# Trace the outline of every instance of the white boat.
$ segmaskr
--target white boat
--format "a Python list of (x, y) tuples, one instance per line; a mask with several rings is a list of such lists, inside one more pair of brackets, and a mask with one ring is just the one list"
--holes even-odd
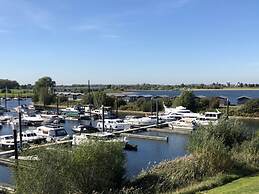
[[(104, 122), (104, 128), (112, 131), (116, 130), (114, 131), (125, 130), (130, 129), (131, 125), (130, 124), (125, 122), (121, 119), (105, 119)], [(100, 122), (97, 122), (97, 128), (100, 130), (102, 130), (103, 126), (103, 122), (102, 121), (98, 121)]]
[(90, 125), (78, 125), (80, 126), (75, 126), (72, 128), (72, 132), (73, 131), (76, 133), (85, 133), (96, 132), (100, 131), (98, 129)]
[(14, 140), (13, 135), (2, 135), (4, 136), (0, 136), (0, 147), (5, 148), (12, 148), (14, 145)]
[(152, 125), (156, 124), (157, 118), (156, 120), (156, 116), (151, 116), (147, 117), (129, 117), (125, 118), (124, 122), (129, 124), (133, 126), (145, 126)]
[(36, 114), (34, 114), (30, 115), (24, 114), (22, 118), (23, 121), (28, 122), (28, 124), (33, 125), (33, 126), (40, 125), (44, 120), (40, 115)]
[(2, 115), (4, 116), (0, 116), (0, 122), (10, 122), (11, 121), (13, 117), (9, 115)]
[[(32, 143), (40, 143), (45, 142), (46, 138), (38, 135), (32, 130), (29, 130), (22, 132), (22, 140), (23, 142)], [(20, 140), (20, 133), (18, 133), (17, 136), (17, 140)]]
[[(24, 146), (24, 144), (33, 143), (40, 143), (45, 142), (46, 138), (43, 137), (38, 135), (33, 131), (31, 130), (26, 131), (22, 132), (22, 142)], [(3, 148), (13, 148), (14, 146), (14, 139), (13, 135), (2, 135), (4, 136), (0, 136), (0, 146)], [(20, 144), (20, 133), (18, 133), (17, 136), (17, 145), (19, 148)]]
[(196, 117), (195, 121), (198, 125), (205, 126), (209, 126), (210, 124), (213, 125), (217, 125), (218, 121), (219, 120), (211, 120), (204, 116), (201, 116), (197, 118)]
[(198, 113), (194, 113), (190, 110), (185, 107), (181, 106), (179, 106), (175, 108), (169, 108), (164, 105), (164, 108), (165, 114), (172, 115), (178, 115), (183, 117), (184, 118), (196, 118), (200, 116), (200, 114)]
[(189, 118), (185, 118), (175, 121), (173, 121), (169, 123), (169, 127), (172, 129), (180, 129), (193, 130), (197, 128), (197, 123), (196, 125), (195, 119)]
[(116, 138), (114, 134), (113, 133), (105, 132), (99, 132), (95, 133), (83, 133), (79, 135), (73, 135), (72, 145), (79, 145), (85, 143), (89, 141), (97, 141), (114, 142), (119, 142), (123, 143), (126, 142), (126, 138)]
[(54, 142), (66, 140), (70, 139), (70, 136), (64, 128), (64, 127), (59, 126), (55, 125), (45, 125), (47, 126), (42, 126), (35, 128), (37, 129), (33, 131), (38, 135), (46, 138), (47, 142)]

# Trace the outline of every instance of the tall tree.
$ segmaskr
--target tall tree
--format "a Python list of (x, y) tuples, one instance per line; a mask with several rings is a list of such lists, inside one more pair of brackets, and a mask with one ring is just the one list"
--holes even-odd
[(39, 79), (39, 80), (35, 82), (34, 91), (34, 99), (33, 97), (34, 102), (39, 102), (45, 104), (50, 104), (54, 99), (54, 88), (56, 84), (50, 77), (43, 77)]

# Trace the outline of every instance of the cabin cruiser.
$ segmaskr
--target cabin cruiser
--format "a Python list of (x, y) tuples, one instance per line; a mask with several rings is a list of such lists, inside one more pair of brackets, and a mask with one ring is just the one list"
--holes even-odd
[(100, 131), (96, 128), (90, 125), (80, 125), (78, 126), (74, 126), (72, 129), (73, 132), (78, 133), (92, 133)]
[(13, 117), (9, 115), (2, 115), (4, 116), (0, 116), (0, 122), (5, 123), (7, 123), (11, 121)]
[[(112, 131), (117, 130), (115, 131), (124, 130), (130, 129), (131, 125), (130, 124), (125, 122), (121, 119), (105, 119), (104, 122), (104, 128)], [(100, 130), (102, 130), (103, 126), (103, 122), (102, 121), (98, 121), (100, 122), (97, 122), (97, 128)]]
[(189, 118), (182, 118), (182, 119), (175, 121), (173, 121), (169, 123), (169, 127), (172, 129), (180, 129), (193, 130), (197, 128), (197, 123), (196, 125), (195, 119)]
[[(46, 138), (43, 137), (38, 135), (33, 131), (32, 130), (29, 130), (22, 132), (22, 141), (23, 145), (25, 144), (32, 143), (36, 143), (38, 144), (46, 141)], [(13, 135), (2, 135), (4, 136), (0, 136), (0, 146), (3, 148), (13, 148), (14, 146), (14, 139)], [(18, 133), (17, 136), (17, 146), (20, 146), (20, 133)]]
[(149, 116), (147, 117), (126, 117), (124, 121), (124, 122), (129, 124), (133, 126), (145, 126), (152, 125), (156, 124), (157, 120), (156, 116)]
[(218, 121), (219, 120), (213, 120), (209, 119), (205, 116), (201, 116), (197, 118), (196, 117), (195, 121), (198, 125), (205, 126), (209, 126), (210, 124), (215, 125), (217, 125)]
[(38, 135), (46, 138), (47, 142), (54, 142), (66, 140), (70, 139), (70, 136), (64, 128), (64, 127), (56, 125), (44, 125), (46, 126), (42, 126), (35, 128), (37, 129), (33, 131)]
[(36, 114), (32, 114), (28, 115), (29, 114), (24, 114), (22, 118), (22, 120), (25, 120), (23, 121), (28, 122), (28, 125), (37, 126), (41, 124), (44, 120), (40, 115)]
[(205, 112), (205, 114), (204, 115), (207, 120), (216, 121), (214, 120), (219, 120), (221, 117), (222, 113), (218, 111), (216, 112)]
[(173, 114), (181, 116), (184, 118), (197, 118), (197, 117), (201, 115), (198, 113), (194, 113), (191, 111), (182, 106), (179, 106), (175, 108), (169, 108), (164, 105), (165, 114), (169, 114), (167, 115)]
[[(32, 130), (28, 130), (23, 132), (22, 133), (22, 140), (23, 142), (32, 143), (41, 143), (46, 141), (46, 138), (43, 137), (38, 135)], [(20, 140), (20, 133), (18, 133), (17, 136), (17, 140)]]

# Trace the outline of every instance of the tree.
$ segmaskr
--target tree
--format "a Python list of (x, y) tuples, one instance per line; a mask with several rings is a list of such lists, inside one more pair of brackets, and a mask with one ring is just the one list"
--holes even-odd
[(54, 94), (54, 88), (56, 84), (55, 83), (50, 77), (41, 77), (37, 82), (36, 80), (33, 92), (34, 91), (33, 101), (35, 102), (39, 102), (44, 104), (50, 104), (55, 101)]
[(195, 99), (195, 94), (194, 96), (193, 92), (185, 90), (185, 91), (182, 92), (180, 96), (175, 99), (174, 104), (176, 106), (183, 106), (190, 110), (195, 112), (197, 108), (196, 100)]
[(19, 83), (16, 81), (14, 81), (6, 79), (0, 79), (0, 89), (5, 89), (7, 87), (9, 89), (18, 89), (19, 87)]

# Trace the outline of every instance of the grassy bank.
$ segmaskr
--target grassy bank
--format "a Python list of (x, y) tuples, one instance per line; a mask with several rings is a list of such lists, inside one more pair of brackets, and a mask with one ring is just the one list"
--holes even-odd
[(256, 174), (258, 175), (247, 177), (245, 177), (232, 182), (228, 184), (211, 190), (203, 193), (214, 194), (219, 194), (217, 193), (225, 194), (229, 194), (233, 193), (238, 194), (258, 194), (259, 192), (259, 174)]
[[(23, 97), (23, 98), (27, 97), (31, 97), (33, 96), (33, 92), (32, 90), (18, 89), (12, 89), (7, 92), (7, 96), (8, 98), (12, 98)], [(6, 91), (2, 90), (0, 92), (0, 98), (6, 97), (5, 96), (5, 92)]]

